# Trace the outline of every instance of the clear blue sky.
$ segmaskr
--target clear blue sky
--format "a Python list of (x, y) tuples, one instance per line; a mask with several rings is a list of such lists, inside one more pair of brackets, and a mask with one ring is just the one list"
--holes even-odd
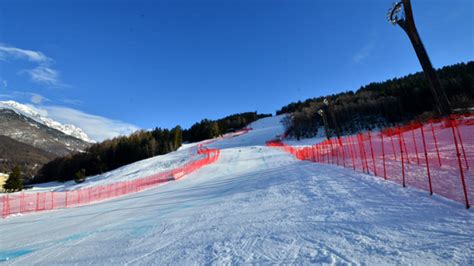
[[(421, 70), (408, 39), (401, 29), (386, 22), (386, 13), (393, 0), (341, 0), (281, 1), (277, 0), (153, 1), (112, 1), (98, 0), (82, 1), (0, 0), (0, 47), (4, 47), (3, 56), (0, 50), (0, 100), (11, 98), (40, 107), (66, 107), (144, 128), (169, 127), (179, 124), (186, 127), (204, 118), (217, 118), (238, 112), (251, 111), (271, 113), (290, 102), (347, 90), (354, 90), (372, 81), (381, 81)], [(472, 0), (412, 0), (417, 25), (435, 67), (474, 60), (474, 5)]]

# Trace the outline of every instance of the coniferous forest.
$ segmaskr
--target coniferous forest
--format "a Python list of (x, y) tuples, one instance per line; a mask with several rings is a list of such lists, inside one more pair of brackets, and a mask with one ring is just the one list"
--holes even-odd
[(57, 158), (47, 163), (39, 170), (38, 175), (31, 181), (35, 183), (53, 181), (66, 181), (75, 179), (78, 173), (83, 173), (88, 176), (100, 174), (134, 162), (151, 157), (168, 153), (175, 150), (181, 146), (182, 140), (182, 129), (178, 126), (170, 130), (158, 128), (150, 131), (138, 131), (128, 136), (124, 136), (118, 137), (95, 144), (82, 153), (77, 153)]
[[(325, 108), (324, 99), (327, 98), (333, 106), (333, 112), (340, 131), (344, 133), (352, 133), (362, 130), (393, 125), (397, 123), (401, 123), (415, 119), (434, 116), (434, 101), (426, 79), (423, 73), (419, 72), (400, 78), (396, 78), (382, 82), (372, 83), (362, 87), (355, 92), (349, 91), (324, 97), (308, 99), (303, 102), (292, 103), (280, 109), (276, 114), (291, 114), (285, 121), (288, 136), (302, 138), (315, 136), (323, 125), (323, 121), (317, 111)], [(474, 62), (468, 62), (444, 67), (437, 71), (443, 87), (450, 101), (452, 109), (456, 112), (473, 112), (468, 109), (474, 107)], [(328, 119), (328, 126), (333, 135), (336, 129), (332, 119)]]
[(271, 116), (271, 114), (257, 114), (257, 112), (245, 112), (247, 113), (234, 114), (221, 119), (215, 120), (211, 120), (205, 119), (200, 122), (193, 125), (187, 130), (183, 130), (183, 140), (186, 142), (195, 142), (216, 137), (223, 134), (236, 130), (240, 129), (248, 125), (248, 124), (261, 118)]

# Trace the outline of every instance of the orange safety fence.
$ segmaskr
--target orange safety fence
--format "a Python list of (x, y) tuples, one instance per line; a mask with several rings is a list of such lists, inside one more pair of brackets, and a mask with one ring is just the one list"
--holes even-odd
[(22, 192), (7, 194), (0, 196), (0, 210), (2, 210), (2, 218), (15, 214), (44, 211), (47, 210), (67, 208), (90, 204), (132, 193), (141, 191), (163, 183), (179, 179), (188, 174), (202, 167), (213, 163), (218, 160), (220, 153), (220, 149), (211, 149), (199, 147), (197, 153), (201, 155), (201, 159), (194, 160), (174, 169), (159, 173), (149, 176), (133, 180), (95, 186), (76, 190), (56, 192), (55, 191), (47, 192)]
[(457, 115), (422, 123), (414, 122), (401, 127), (388, 128), (375, 132), (369, 131), (355, 135), (333, 138), (309, 147), (292, 147), (279, 140), (268, 141), (267, 146), (279, 148), (292, 154), (299, 159), (322, 163), (335, 164), (374, 175), (400, 184), (404, 186), (411, 186), (437, 194), (458, 202), (465, 204), (466, 208), (470, 208), (470, 202), (474, 197), (474, 125), (474, 117), (470, 115)]

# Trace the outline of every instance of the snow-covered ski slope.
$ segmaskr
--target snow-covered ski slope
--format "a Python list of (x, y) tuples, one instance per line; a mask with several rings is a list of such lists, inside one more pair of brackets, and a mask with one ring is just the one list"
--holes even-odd
[(165, 156), (157, 156), (134, 163), (124, 166), (106, 173), (88, 177), (85, 182), (77, 184), (75, 181), (61, 182), (49, 182), (35, 185), (32, 189), (27, 191), (26, 193), (32, 192), (34, 193), (42, 191), (56, 191), (56, 192), (80, 189), (103, 185), (112, 184), (120, 182), (130, 181), (152, 175), (156, 173), (171, 170), (197, 159), (205, 157), (206, 156), (197, 154), (197, 148), (195, 143), (194, 145), (184, 144), (179, 150), (170, 153)]
[(426, 192), (403, 188), (390, 182), (335, 166), (299, 161), (279, 150), (265, 147), (265, 141), (283, 132), (278, 117), (261, 119), (250, 126), (254, 129), (245, 135), (210, 143), (210, 147), (222, 149), (219, 161), (175, 182), (171, 182), (139, 193), (88, 206), (13, 217), (0, 221), (0, 260), (7, 264), (21, 265), (34, 264), (154, 265), (237, 264), (367, 264), (371, 265), (390, 264), (438, 265), (454, 264), (474, 265), (474, 212), (448, 200), (429, 196)]

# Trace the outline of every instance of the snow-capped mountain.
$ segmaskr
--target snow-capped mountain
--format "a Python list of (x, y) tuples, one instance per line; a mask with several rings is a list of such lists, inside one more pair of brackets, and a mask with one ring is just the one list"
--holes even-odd
[(0, 101), (0, 109), (9, 109), (34, 120), (39, 123), (43, 124), (48, 127), (52, 128), (64, 133), (64, 134), (72, 136), (83, 141), (91, 143), (96, 142), (89, 138), (89, 137), (83, 130), (71, 124), (63, 124), (41, 115), (39, 112), (32, 107), (13, 101)]
[(0, 101), (0, 168), (11, 169), (15, 166), (20, 165), (23, 167), (23, 171), (28, 175), (34, 175), (40, 168), (44, 164), (58, 156), (64, 156), (71, 153), (84, 151), (88, 147), (92, 145), (92, 141), (81, 129), (71, 125), (64, 125), (58, 122), (48, 118), (32, 107), (11, 101), (4, 102)]
[(67, 134), (54, 128), (50, 127), (14, 110), (5, 108), (4, 109), (0, 108), (0, 135), (8, 137), (15, 140), (54, 154), (61, 156), (77, 151), (82, 151), (91, 145), (91, 143)]

